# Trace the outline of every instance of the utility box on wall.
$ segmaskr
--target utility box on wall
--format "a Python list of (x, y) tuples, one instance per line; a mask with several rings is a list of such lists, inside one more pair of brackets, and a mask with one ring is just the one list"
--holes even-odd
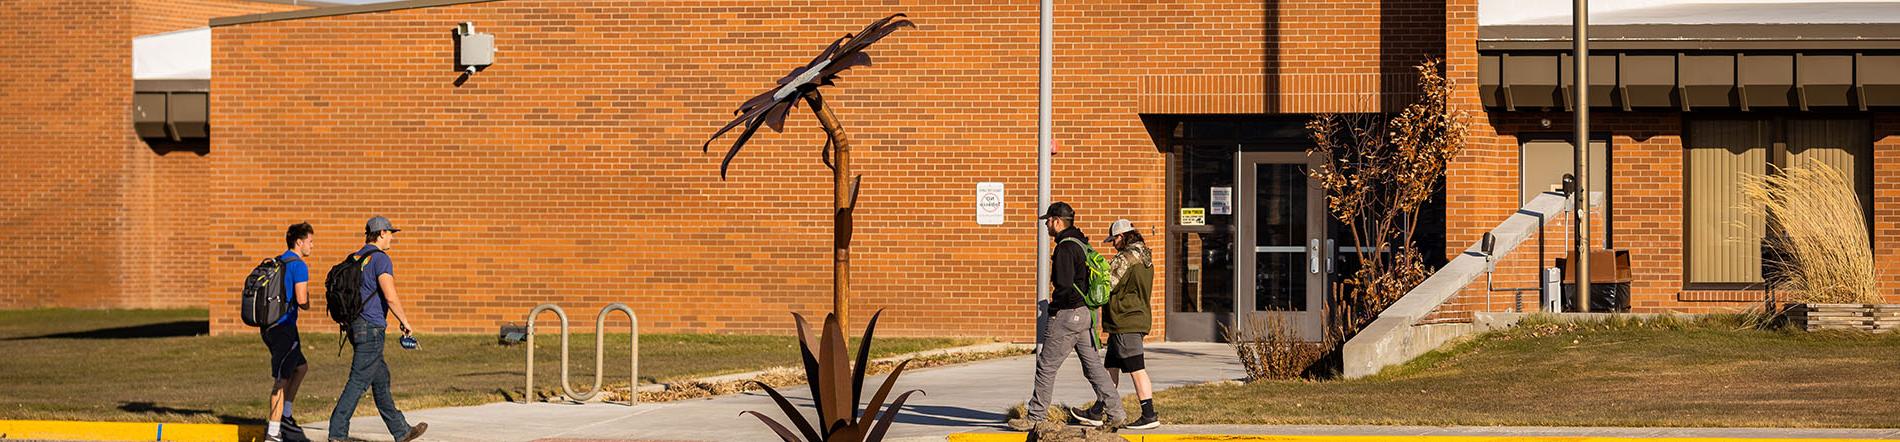
[(458, 42), (458, 64), (471, 72), (490, 65), (494, 63), (495, 43), (493, 34), (478, 33), (474, 31), (474, 26), (472, 22), (464, 22), (459, 25), (457, 30)]

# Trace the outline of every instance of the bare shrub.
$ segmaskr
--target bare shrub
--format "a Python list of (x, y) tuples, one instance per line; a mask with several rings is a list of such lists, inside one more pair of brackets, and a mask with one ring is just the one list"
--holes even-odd
[(1322, 342), (1303, 341), (1296, 330), (1283, 319), (1277, 316), (1269, 316), (1263, 321), (1246, 321), (1252, 325), (1243, 330), (1225, 329), (1226, 337), (1246, 372), (1248, 381), (1289, 379), (1300, 377), (1323, 358), (1329, 355), (1335, 347), (1333, 338)]
[(1469, 116), (1450, 102), (1457, 85), (1441, 73), (1442, 61), (1429, 58), (1417, 66), (1419, 93), (1415, 101), (1391, 117), (1374, 114), (1322, 114), (1306, 125), (1316, 145), (1308, 152), (1322, 161), (1322, 166), (1309, 172), (1326, 192), (1329, 213), (1347, 228), (1358, 270), (1334, 285), (1329, 309), (1328, 340), (1341, 344), (1376, 319), (1380, 313), (1430, 274), (1416, 242), (1419, 209), (1439, 190), (1450, 162), (1464, 148)]
[(1741, 209), (1767, 218), (1769, 229), (1766, 242), (1771, 251), (1767, 264), (1772, 271), (1766, 278), (1773, 290), (1790, 294), (1792, 301), (1807, 303), (1882, 303), (1876, 289), (1873, 262), (1867, 228), (1856, 190), (1840, 171), (1818, 161), (1809, 161), (1768, 174), (1745, 176), (1742, 183), (1743, 194), (1753, 203)]

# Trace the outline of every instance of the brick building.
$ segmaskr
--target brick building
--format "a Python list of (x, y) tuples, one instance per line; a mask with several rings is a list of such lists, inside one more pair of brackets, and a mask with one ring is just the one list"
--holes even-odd
[[(698, 148), (738, 104), (837, 37), (889, 12), (907, 12), (921, 27), (896, 34), (871, 49), (877, 65), (850, 71), (827, 94), (854, 135), (856, 170), (865, 176), (854, 245), (854, 319), (883, 308), (887, 333), (1028, 338), (1034, 327), (1037, 11), (1035, 2), (829, 1), (819, 5), (729, 1), (414, 0), (214, 19), (210, 116), (215, 132), (180, 193), (144, 191), (184, 208), (146, 226), (153, 234), (196, 235), (189, 272), (121, 269), (119, 279), (180, 276), (177, 288), (211, 307), (214, 331), (238, 330), (231, 287), (256, 259), (278, 252), (284, 225), (307, 220), (318, 226), (317, 261), (332, 262), (359, 245), (356, 229), (372, 214), (386, 215), (406, 230), (393, 253), (418, 329), (436, 332), (486, 332), (544, 302), (560, 302), (584, 328), (596, 307), (615, 301), (634, 306), (646, 331), (785, 333), (791, 311), (820, 315), (829, 308), (830, 178), (817, 156), (824, 139), (809, 115), (795, 113), (785, 132), (762, 134), (735, 160), (730, 180), (717, 177), (722, 142), (707, 154)], [(1158, 253), (1156, 316), (1168, 340), (1212, 340), (1238, 313), (1317, 319), (1337, 246), (1303, 177), (1306, 121), (1316, 113), (1390, 112), (1410, 98), (1413, 63), (1443, 56), (1473, 122), (1472, 146), (1454, 163), (1427, 248), (1464, 248), (1568, 166), (1562, 68), (1567, 25), (1527, 10), (1566, 11), (1563, 3), (1393, 0), (1139, 1), (1056, 2), (1054, 196), (1077, 207), (1080, 227), (1099, 239), (1113, 218), (1132, 218)], [(1897, 43), (1880, 13), (1828, 25), (1788, 24), (1690, 9), (1711, 22), (1676, 26), (1644, 20), (1656, 10), (1608, 7), (1594, 71), (1595, 125), (1605, 138), (1606, 246), (1630, 250), (1636, 311), (1732, 309), (1761, 299), (1759, 265), (1733, 239), (1750, 234), (1699, 229), (1693, 225), (1747, 223), (1719, 205), (1725, 180), (1690, 182), (1689, 175), (1726, 178), (1804, 153), (1851, 168), (1865, 187), (1877, 250), (1900, 238), (1900, 213), (1872, 204), (1899, 195), (1900, 182), (1874, 172), (1900, 168), (1900, 120), (1891, 99)], [(453, 30), (464, 21), (496, 37), (496, 62), (472, 75), (456, 66)], [(46, 294), (0, 305), (141, 305), (135, 302), (69, 303), (66, 293), (118, 293), (103, 287), (77, 292), (47, 283), (78, 274), (51, 270), (30, 279)], [(1006, 222), (995, 227), (975, 223), (973, 190), (980, 181), (1005, 184)], [(1532, 285), (1537, 264), (1522, 252), (1500, 264), (1499, 285)], [(1515, 305), (1475, 288), (1443, 307), (1445, 311), (1505, 310)], [(1882, 293), (1900, 296), (1900, 276), (1885, 276)], [(1204, 222), (1183, 224), (1182, 209), (1204, 209)], [(0, 259), (35, 254), (16, 246), (0, 250)], [(56, 217), (25, 216), (38, 223), (68, 225)], [(1552, 253), (1569, 248), (1554, 229)]]
[(151, 146), (133, 132), (134, 84), (131, 47), (136, 36), (207, 27), (213, 17), (307, 9), (324, 3), (262, 0), (18, 0), (0, 7), (0, 98), (0, 137), (12, 140), (0, 160), (0, 308), (55, 306), (90, 308), (127, 307), (200, 307), (206, 302), (206, 257), (212, 235), (206, 228), (208, 198), (202, 191), (210, 181), (209, 158), (204, 152), (172, 145)]

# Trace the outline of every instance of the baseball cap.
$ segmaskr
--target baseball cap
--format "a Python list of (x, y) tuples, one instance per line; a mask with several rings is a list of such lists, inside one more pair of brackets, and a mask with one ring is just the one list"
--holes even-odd
[(1075, 218), (1075, 212), (1067, 203), (1057, 201), (1051, 204), (1039, 219), (1047, 219), (1052, 217), (1071, 218)]
[(1118, 219), (1113, 222), (1109, 228), (1109, 233), (1108, 238), (1103, 241), (1108, 242), (1113, 241), (1114, 237), (1134, 230), (1132, 222), (1126, 219)]
[(383, 231), (398, 232), (401, 230), (395, 228), (391, 222), (385, 217), (379, 215), (372, 217), (366, 222), (365, 233), (371, 233)]

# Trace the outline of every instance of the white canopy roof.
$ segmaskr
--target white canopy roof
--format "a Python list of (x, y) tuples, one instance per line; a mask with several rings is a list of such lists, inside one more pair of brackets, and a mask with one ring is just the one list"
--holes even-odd
[[(1590, 25), (1691, 24), (1838, 24), (1893, 23), (1900, 21), (1900, 3), (1892, 0), (1590, 0)], [(1479, 19), (1481, 26), (1502, 25), (1570, 25), (1572, 0), (1480, 0)]]
[(133, 79), (138, 80), (209, 80), (211, 76), (211, 31), (208, 27), (140, 36), (133, 38)]

